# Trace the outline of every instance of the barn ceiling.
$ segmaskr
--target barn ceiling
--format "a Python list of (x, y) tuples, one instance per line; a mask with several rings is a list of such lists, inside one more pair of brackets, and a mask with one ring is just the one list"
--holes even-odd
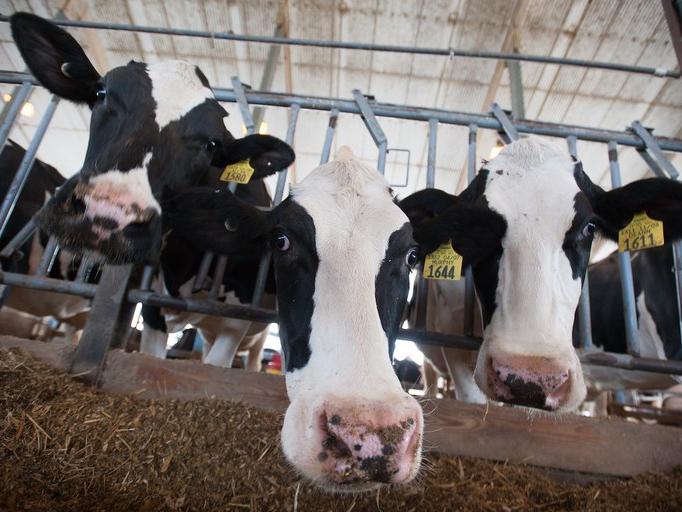
[[(548, 0), (289, 0), (282, 9), (290, 37), (491, 51), (508, 51), (676, 69), (676, 61), (661, 3), (653, 0), (576, 0), (568, 3)], [(357, 88), (383, 102), (470, 112), (486, 112), (492, 100), (511, 109), (509, 75), (504, 63), (492, 60), (296, 47), (280, 50), (271, 90), (306, 95), (352, 98), (351, 90)], [(660, 135), (682, 138), (682, 80), (546, 64), (521, 63), (527, 119), (621, 130), (637, 118)], [(139, 0), (0, 0), (0, 11), (5, 15), (22, 10), (53, 18), (62, 10), (69, 19), (76, 19), (273, 36), (281, 2), (260, 0), (143, 1)], [(184, 59), (199, 65), (214, 86), (229, 88), (231, 75), (258, 89), (270, 47), (265, 44), (70, 28), (101, 72), (134, 59), (150, 62), (167, 59)], [(393, 151), (388, 155), (387, 176), (401, 196), (425, 186), (427, 123), (379, 118), (391, 148), (410, 150), (409, 176), (405, 152)], [(87, 141), (88, 110), (61, 102), (38, 156), (70, 176), (81, 166)], [(464, 186), (467, 128), (441, 125), (438, 132), (436, 187), (455, 192)], [(294, 179), (300, 180), (318, 165), (329, 115), (324, 112), (301, 112), (295, 140), (297, 157)], [(362, 122), (355, 116), (341, 114), (333, 149), (345, 143), (370, 164), (376, 165), (377, 149)], [(579, 142), (578, 150), (592, 178), (609, 188), (607, 151), (603, 145)], [(30, 99), (34, 114), (21, 115), (11, 137), (26, 146), (49, 99), (45, 91), (36, 87)], [(25, 67), (11, 39), (8, 24), (0, 22), (0, 69), (23, 71)], [(648, 168), (633, 149), (620, 149), (624, 183), (645, 175)], [(268, 107), (264, 118), (267, 132), (285, 138), (287, 110)], [(480, 134), (477, 160), (488, 157), (495, 142), (494, 133)], [(235, 134), (243, 132), (237, 107), (228, 104), (230, 130)], [(682, 157), (670, 154), (676, 167), (682, 171)], [(12, 86), (0, 85), (3, 95), (12, 93)], [(407, 187), (397, 186), (407, 179)]]

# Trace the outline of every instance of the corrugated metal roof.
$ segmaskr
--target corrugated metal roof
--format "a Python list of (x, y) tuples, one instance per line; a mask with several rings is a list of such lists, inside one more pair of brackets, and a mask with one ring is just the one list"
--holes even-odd
[[(514, 48), (523, 53), (598, 60), (667, 68), (677, 67), (661, 3), (642, 0), (613, 0), (558, 2), (547, 0), (328, 0), (289, 0), (287, 10), (290, 37), (494, 51)], [(300, 94), (349, 98), (354, 87), (384, 102), (476, 112), (487, 111), (489, 99), (511, 108), (509, 77), (499, 61), (302, 47), (290, 47), (280, 53), (272, 90)], [(618, 72), (532, 63), (521, 63), (527, 119), (622, 130), (637, 118), (660, 135), (682, 137), (682, 81)], [(99, 21), (264, 35), (273, 35), (280, 2), (261, 0), (144, 1), (140, 0), (82, 0), (70, 2), (68, 17)], [(154, 61), (178, 57), (199, 65), (214, 86), (229, 87), (231, 75), (258, 89), (269, 50), (267, 44), (105, 31), (94, 38), (107, 67), (124, 64), (131, 59)], [(38, 155), (68, 175), (79, 168), (87, 140), (88, 110), (62, 102)], [(395, 189), (402, 195), (425, 186), (428, 124), (380, 118), (391, 148), (410, 151), (408, 187)], [(440, 125), (438, 135), (436, 186), (451, 191), (465, 186), (467, 128)], [(329, 116), (322, 112), (302, 112), (296, 135), (296, 179), (301, 179), (318, 164)], [(359, 117), (341, 114), (333, 148), (348, 144), (367, 162), (376, 163), (377, 150)], [(607, 154), (604, 145), (580, 142), (578, 149), (592, 178), (609, 186)], [(22, 116), (11, 137), (26, 145), (49, 98), (45, 91), (37, 90), (30, 97), (36, 112), (33, 117)], [(1, 0), (0, 11), (5, 14), (23, 10), (50, 17), (56, 15), (64, 0), (25, 1)], [(24, 66), (12, 42), (7, 23), (0, 24), (0, 69), (23, 70)], [(633, 149), (621, 149), (621, 161), (625, 182), (645, 175), (648, 168)], [(387, 158), (387, 176), (394, 185), (406, 180), (407, 152), (394, 150)], [(269, 132), (284, 138), (287, 124), (286, 109), (270, 108), (264, 113)], [(481, 131), (477, 159), (486, 158), (496, 141), (495, 134)], [(231, 116), (228, 125), (237, 135), (243, 131), (237, 107), (227, 105)], [(70, 30), (92, 56), (92, 38), (82, 29)], [(674, 156), (674, 163), (682, 169), (682, 157)], [(3, 93), (11, 92), (11, 86), (0, 86)], [(290, 64), (291, 84), (285, 77)]]

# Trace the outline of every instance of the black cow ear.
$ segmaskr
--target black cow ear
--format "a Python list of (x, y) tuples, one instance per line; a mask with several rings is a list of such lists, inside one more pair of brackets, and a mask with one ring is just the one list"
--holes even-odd
[(636, 213), (645, 212), (650, 218), (663, 221), (665, 242), (682, 238), (682, 183), (664, 178), (650, 178), (633, 182), (625, 186), (607, 192), (601, 191), (590, 198), (593, 209), (598, 218), (601, 230), (608, 238), (617, 239), (619, 230), (626, 226)]
[(414, 238), (420, 246), (422, 254), (428, 254), (434, 250), (440, 245), (450, 240), (455, 251), (462, 255), (465, 265), (473, 265), (501, 248), (502, 239), (506, 232), (507, 226), (506, 222), (502, 216), (485, 205), (471, 203), (463, 201), (458, 202), (432, 219), (424, 221), (420, 226), (414, 228)]
[(164, 214), (168, 227), (191, 242), (196, 248), (230, 256), (259, 254), (266, 249), (269, 242), (269, 224), (265, 213), (235, 196), (228, 189), (214, 189), (206, 187), (193, 187), (173, 198), (167, 207), (164, 207)]
[(418, 191), (403, 199), (398, 204), (409, 219), (413, 229), (417, 229), (424, 222), (435, 217), (456, 203), (457, 197), (438, 189), (431, 188)]
[(93, 66), (76, 40), (68, 33), (49, 21), (29, 13), (16, 13), (10, 19), (12, 35), (26, 64), (39, 82), (51, 92), (65, 99), (79, 103), (93, 104), (95, 100), (100, 76)]
[(221, 167), (239, 162), (247, 159), (255, 172), (251, 179), (263, 178), (287, 168), (295, 159), (295, 154), (292, 148), (286, 143), (278, 138), (267, 135), (253, 134), (233, 141), (227, 146), (215, 151), (212, 162), (214, 166)]

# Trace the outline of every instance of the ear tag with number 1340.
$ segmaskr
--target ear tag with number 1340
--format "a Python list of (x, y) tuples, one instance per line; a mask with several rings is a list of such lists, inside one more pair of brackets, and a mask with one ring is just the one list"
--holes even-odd
[(427, 279), (454, 280), (459, 280), (461, 277), (462, 261), (463, 257), (453, 249), (450, 241), (441, 245), (438, 249), (427, 255), (424, 262), (423, 277)]

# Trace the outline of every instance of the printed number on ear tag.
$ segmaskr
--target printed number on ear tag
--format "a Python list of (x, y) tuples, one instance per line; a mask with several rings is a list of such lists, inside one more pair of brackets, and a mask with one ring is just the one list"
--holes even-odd
[(652, 219), (644, 212), (635, 215), (629, 224), (619, 231), (618, 241), (619, 245), (619, 252), (640, 250), (660, 246), (664, 244), (664, 239), (663, 222), (658, 220)]
[(252, 167), (247, 159), (230, 165), (226, 166), (220, 178), (221, 181), (235, 182), (241, 184), (245, 184), (249, 182), (254, 172), (254, 168)]
[(459, 280), (461, 277), (462, 261), (462, 256), (455, 252), (449, 241), (431, 253), (426, 256), (424, 263), (423, 277), (427, 279), (454, 280)]

